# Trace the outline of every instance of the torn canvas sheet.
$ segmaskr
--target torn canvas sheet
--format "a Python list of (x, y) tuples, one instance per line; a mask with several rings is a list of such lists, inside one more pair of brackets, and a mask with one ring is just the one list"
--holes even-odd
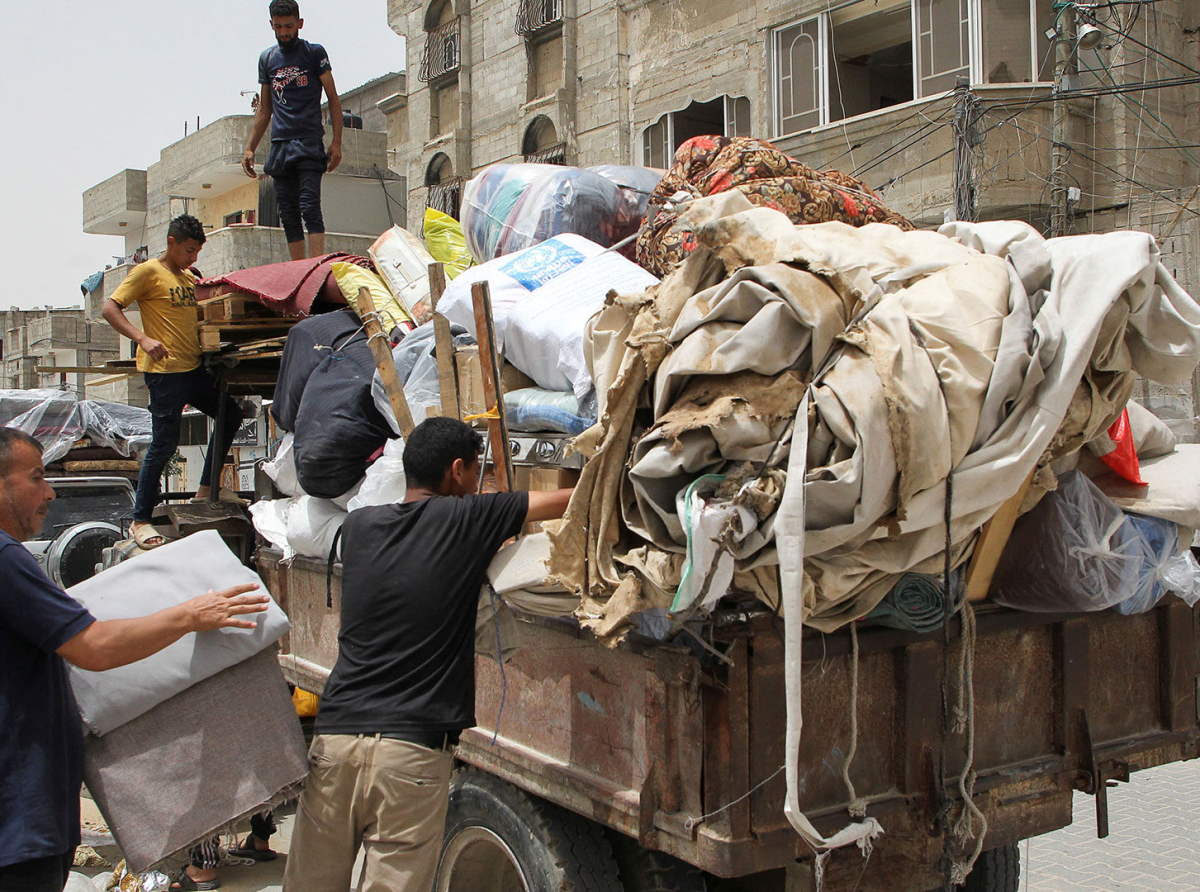
[[(266, 612), (253, 615), (257, 628), (250, 630), (228, 628), (188, 634), (150, 657), (125, 666), (99, 673), (70, 667), (71, 685), (83, 720), (91, 734), (102, 736), (134, 719), (185, 689), (271, 646), (291, 628), (281, 608), (271, 600)], [(219, 590), (245, 583), (257, 584), (261, 593), (270, 594), (256, 573), (243, 565), (215, 531), (203, 531), (159, 547), (107, 570), (71, 588), (68, 593), (86, 607), (99, 620), (140, 616), (183, 603), (210, 590)]]
[(101, 811), (132, 871), (140, 872), (266, 806), (295, 798), (307, 772), (306, 746), (288, 688), (276, 658), (276, 648), (271, 647), (183, 691), (103, 737), (85, 737), (84, 783)]
[[(714, 204), (697, 201), (687, 216), (700, 244), (718, 252), (730, 277), (681, 294), (682, 274), (697, 277), (690, 260), (645, 299), (613, 299), (593, 325), (593, 367), (608, 384), (601, 423), (581, 439), (581, 447), (595, 451), (565, 523), (552, 528), (552, 569), (562, 583), (603, 597), (617, 588), (628, 566), (638, 569), (654, 599), (678, 586), (677, 562), (646, 559), (645, 544), (661, 553), (683, 550), (673, 499), (697, 476), (726, 472), (750, 426), (747, 415), (729, 425), (747, 380), (731, 377), (768, 358), (804, 380), (813, 375), (807, 456), (805, 615), (817, 628), (832, 629), (871, 610), (904, 572), (937, 572), (948, 537), (942, 525), (948, 473), (955, 475), (950, 538), (954, 563), (967, 559), (976, 531), (1039, 465), (1092, 439), (1121, 412), (1137, 373), (1166, 382), (1185, 379), (1200, 357), (1200, 309), (1161, 268), (1152, 238), (1133, 232), (1045, 241), (1024, 223), (951, 224), (941, 232), (909, 232), (879, 224), (856, 228), (837, 223), (797, 226), (768, 208), (714, 217)], [(760, 312), (795, 327), (792, 355), (780, 354), (766, 334), (739, 340), (739, 327), (756, 329)], [(786, 461), (793, 438), (774, 425), (755, 449), (773, 449), (775, 463)], [(644, 399), (654, 407), (654, 424), (637, 433), (628, 414)], [(578, 549), (558, 548), (574, 535), (586, 510), (591, 533)], [(673, 415), (699, 381), (708, 388), (677, 423)], [(622, 491), (603, 482), (626, 462), (632, 465)], [(766, 547), (742, 572), (774, 558)]]

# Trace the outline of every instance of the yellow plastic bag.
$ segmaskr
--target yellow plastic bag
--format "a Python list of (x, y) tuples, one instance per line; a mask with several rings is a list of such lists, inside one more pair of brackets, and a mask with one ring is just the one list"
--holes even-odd
[(319, 699), (317, 695), (299, 688), (295, 688), (292, 697), (294, 707), (298, 716), (302, 718), (316, 716), (318, 711)]
[(379, 314), (382, 328), (387, 333), (401, 324), (411, 322), (409, 314), (391, 292), (381, 277), (371, 271), (350, 262), (342, 261), (334, 261), (330, 265), (336, 280), (349, 305), (361, 316), (358, 305), (358, 294), (361, 287), (368, 287), (376, 309)]
[(443, 263), (447, 278), (451, 280), (475, 263), (467, 247), (465, 237), (460, 223), (453, 218), (432, 208), (426, 208), (423, 233), (427, 249), (434, 260)]

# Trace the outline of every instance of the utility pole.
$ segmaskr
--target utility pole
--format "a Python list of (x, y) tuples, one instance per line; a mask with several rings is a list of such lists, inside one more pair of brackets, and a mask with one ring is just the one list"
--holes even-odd
[(959, 77), (955, 90), (953, 131), (955, 139), (955, 167), (954, 174), (955, 220), (973, 222), (977, 219), (977, 194), (973, 152), (978, 139), (976, 128), (977, 113), (975, 107), (978, 100), (971, 88), (968, 79)]
[(1075, 50), (1076, 19), (1074, 5), (1067, 5), (1061, 10), (1055, 37), (1055, 56), (1051, 164), (1051, 199), (1050, 232), (1051, 238), (1067, 234), (1069, 223), (1068, 189), (1066, 183), (1066, 167), (1071, 149), (1068, 142), (1069, 124), (1069, 101), (1062, 95), (1069, 85), (1070, 69)]

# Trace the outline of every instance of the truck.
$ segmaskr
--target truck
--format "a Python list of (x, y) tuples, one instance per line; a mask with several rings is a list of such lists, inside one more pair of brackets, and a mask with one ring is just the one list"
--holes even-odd
[[(961, 728), (947, 718), (960, 694), (962, 631), (956, 618), (942, 632), (919, 634), (867, 626), (825, 634), (808, 629), (803, 642), (803, 730), (800, 755), (800, 805), (822, 834), (844, 827), (856, 800), (884, 829), (867, 855), (852, 846), (819, 860), (784, 817), (785, 703), (782, 621), (760, 604), (723, 607), (710, 614), (702, 634), (663, 642), (630, 633), (617, 647), (605, 647), (572, 619), (518, 615), (518, 649), (506, 662), (483, 652), (476, 655), (478, 726), (461, 735), (436, 888), (440, 892), (475, 890), (709, 890), (913, 892), (950, 888), (947, 853), (968, 763), (974, 803), (987, 819), (981, 854), (962, 888), (976, 892), (1017, 892), (1020, 841), (1071, 824), (1073, 795), (1078, 790), (1095, 797), (1097, 833), (1107, 835), (1109, 788), (1137, 771), (1200, 756), (1200, 609), (1170, 596), (1142, 615), (1025, 613), (983, 602), (977, 611), (973, 651), (973, 723)], [(341, 567), (320, 562), (261, 547), (256, 558), (261, 577), (294, 624), (279, 656), (286, 676), (296, 686), (319, 694), (337, 657)]]

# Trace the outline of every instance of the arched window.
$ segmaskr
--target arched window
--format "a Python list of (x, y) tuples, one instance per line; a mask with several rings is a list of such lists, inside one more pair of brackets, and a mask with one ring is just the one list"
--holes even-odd
[(547, 116), (539, 115), (527, 127), (522, 145), (522, 152), (525, 162), (566, 165), (566, 147), (558, 138), (553, 122)]
[(460, 19), (454, 12), (452, 0), (443, 0), (439, 3), (435, 1), (426, 9), (425, 22), (426, 40), (418, 78), (423, 82), (434, 81), (459, 69), (461, 56)]

